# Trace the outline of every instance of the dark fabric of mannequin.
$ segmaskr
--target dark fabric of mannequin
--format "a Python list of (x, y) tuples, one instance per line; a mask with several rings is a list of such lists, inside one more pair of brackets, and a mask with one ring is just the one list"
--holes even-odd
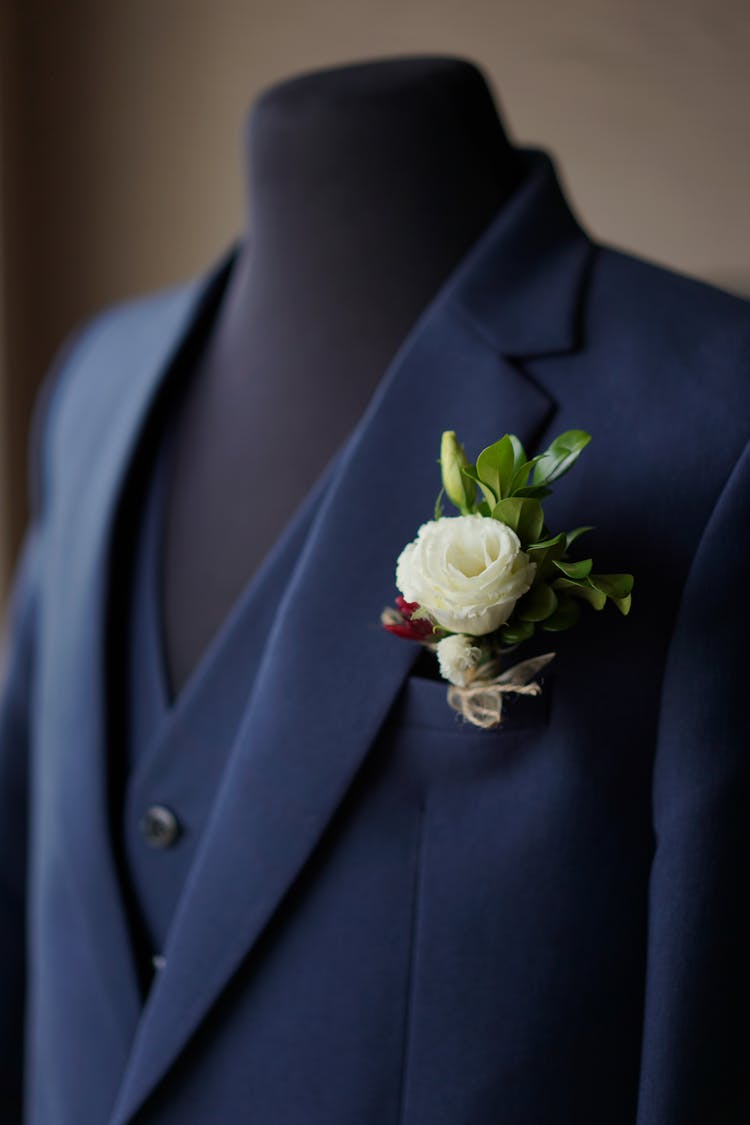
[(218, 309), (184, 379), (166, 490), (162, 587), (165, 668), (172, 702), (195, 670), (210, 641), (321, 471), (357, 422), (399, 346), (422, 311), (513, 190), (520, 170), (485, 80), (474, 66), (461, 58), (420, 56), (361, 63), (306, 73), (266, 88), (251, 107), (247, 128), (248, 227)]

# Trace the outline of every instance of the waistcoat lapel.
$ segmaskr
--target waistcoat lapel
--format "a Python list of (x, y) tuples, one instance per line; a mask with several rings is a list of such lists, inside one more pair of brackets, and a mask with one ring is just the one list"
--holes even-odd
[(437, 461), (441, 431), (455, 429), (471, 454), (510, 430), (532, 447), (555, 415), (555, 404), (522, 370), (516, 357), (567, 352), (575, 346), (583, 279), (594, 246), (568, 209), (546, 151), (520, 148), (528, 168), (520, 186), (441, 287), (396, 353), (365, 413), (346, 444), (275, 617), (206, 832), (177, 909), (164, 953), (167, 964), (152, 986), (111, 1125), (126, 1123), (166, 1072), (243, 959), (247, 956), (312, 852), (363, 761), (416, 656), (419, 647), (388, 635), (379, 625), (380, 609), (393, 602), (395, 557), (432, 513), (440, 482)]

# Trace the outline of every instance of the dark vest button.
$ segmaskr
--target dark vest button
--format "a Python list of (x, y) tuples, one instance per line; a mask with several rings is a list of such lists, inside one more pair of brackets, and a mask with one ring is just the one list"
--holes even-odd
[(168, 807), (161, 805), (152, 805), (146, 812), (140, 821), (139, 828), (146, 842), (151, 848), (164, 849), (173, 845), (180, 835), (180, 825), (175, 815)]

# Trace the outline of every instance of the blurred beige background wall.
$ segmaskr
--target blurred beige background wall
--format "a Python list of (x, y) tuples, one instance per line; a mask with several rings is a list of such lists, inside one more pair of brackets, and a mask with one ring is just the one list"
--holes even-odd
[(2, 80), (0, 212), (0, 608), (27, 516), (26, 453), (30, 410), (36, 388), (56, 349), (73, 326), (110, 301), (182, 279), (210, 264), (244, 223), (241, 127), (259, 88), (303, 70), (404, 53), (449, 53), (471, 58), (484, 69), (512, 140), (546, 146), (558, 159), (566, 191), (593, 235), (734, 291), (750, 294), (750, 146), (748, 142), (750, 17), (743, 0), (436, 0), (153, 0), (5, 0), (0, 10)]

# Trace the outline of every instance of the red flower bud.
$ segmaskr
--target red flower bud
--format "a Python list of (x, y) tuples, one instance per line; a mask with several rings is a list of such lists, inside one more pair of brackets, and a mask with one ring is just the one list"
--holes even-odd
[(398, 595), (395, 600), (398, 607), (403, 617), (409, 620), (419, 607), (419, 603), (415, 602), (408, 602), (400, 595)]
[(413, 619), (413, 614), (420, 608), (418, 603), (407, 602), (400, 594), (395, 600), (399, 611), (388, 611), (387, 616), (393, 617), (400, 616), (400, 620), (383, 620), (383, 628), (396, 635), (411, 640), (420, 641), (432, 635), (433, 631), (433, 623), (428, 617)]

